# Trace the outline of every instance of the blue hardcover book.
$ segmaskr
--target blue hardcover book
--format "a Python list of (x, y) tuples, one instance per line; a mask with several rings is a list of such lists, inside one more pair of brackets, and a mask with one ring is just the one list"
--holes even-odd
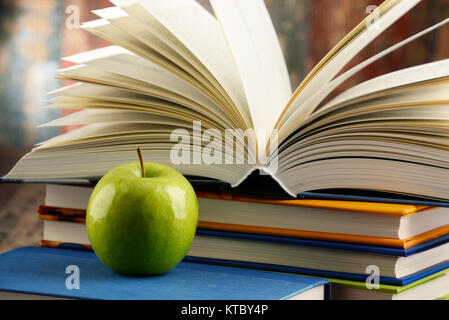
[(379, 279), (381, 284), (404, 286), (443, 270), (449, 268), (449, 246), (448, 237), (444, 236), (406, 250), (393, 248), (303, 239), (278, 237), (207, 230), (197, 230), (197, 235), (185, 261), (242, 267), (328, 278), (333, 278), (357, 281), (364, 281), (373, 274), (365, 273), (368, 267), (373, 265), (379, 268)]
[(196, 235), (242, 239), (261, 241), (265, 241), (295, 245), (316, 247), (340, 250), (370, 253), (384, 255), (408, 257), (445, 244), (449, 242), (449, 234), (445, 235), (406, 249), (371, 245), (367, 245), (352, 243), (317, 240), (300, 238), (284, 237), (267, 235), (240, 233), (236, 232), (222, 231), (203, 229), (197, 229)]
[[(376, 265), (380, 267), (380, 283), (403, 286), (449, 267), (449, 234), (413, 247), (405, 249), (316, 240), (293, 238), (198, 229), (191, 249), (185, 261), (236, 266), (281, 272), (287, 272), (303, 275), (359, 281), (364, 281), (371, 274), (364, 274), (368, 265)], [(408, 270), (404, 275), (396, 277), (386, 273), (386, 268), (396, 268), (399, 260), (408, 259), (408, 261), (400, 261), (402, 265), (410, 264), (410, 259), (415, 259), (413, 263), (418, 265), (415, 271)], [(54, 244), (61, 248), (83, 250), (90, 250), (83, 245), (72, 243), (63, 242)], [(335, 260), (343, 262), (350, 258), (352, 263), (339, 268), (335, 269)], [(85, 234), (84, 224), (78, 224), (81, 228)], [(313, 257), (318, 257), (318, 260), (312, 261)], [(258, 257), (257, 252), (263, 255)], [(312, 268), (310, 263), (315, 263)], [(349, 271), (350, 266), (353, 270)]]
[(14, 293), (19, 294), (15, 297), (23, 297), (21, 294), (79, 299), (128, 299), (171, 300), (267, 300), (290, 299), (321, 299), (330, 297), (330, 285), (328, 280), (293, 275), (230, 267), (185, 262), (181, 262), (178, 266), (168, 273), (160, 276), (136, 277), (118, 274), (102, 264), (93, 252), (72, 250), (34, 247), (24, 247), (0, 255), (0, 297), (14, 297)]
[[(366, 281), (370, 274), (357, 274), (305, 268), (285, 266), (286, 265), (279, 265), (242, 261), (209, 258), (188, 256), (183, 260), (187, 262), (211, 264), (226, 266), (231, 266), (245, 268), (251, 268), (261, 270), (294, 274), (317, 277), (328, 279), (337, 279), (362, 282)], [(379, 283), (384, 285), (405, 286), (440, 272), (449, 268), (449, 262), (445, 262), (419, 272), (405, 277), (398, 278), (382, 276), (379, 277)]]
[[(196, 235), (203, 236), (214, 236), (261, 241), (268, 241), (280, 243), (301, 245), (306, 246), (319, 247), (332, 249), (379, 254), (386, 255), (408, 257), (425, 251), (447, 243), (449, 242), (449, 234), (440, 237), (418, 245), (406, 249), (369, 245), (350, 243), (328, 241), (299, 238), (282, 237), (276, 236), (232, 232), (203, 229), (197, 229)], [(62, 242), (60, 243), (56, 243), (58, 248), (66, 249), (92, 251), (89, 246), (74, 243)]]

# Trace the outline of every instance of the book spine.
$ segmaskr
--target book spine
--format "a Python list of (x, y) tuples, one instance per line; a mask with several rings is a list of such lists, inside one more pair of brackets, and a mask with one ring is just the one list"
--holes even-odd
[(84, 224), (86, 223), (86, 219), (81, 217), (68, 216), (60, 215), (40, 214), (39, 213), (39, 218), (42, 220), (64, 221), (67, 222), (83, 223)]
[(64, 216), (65, 217), (74, 217), (85, 218), (86, 216), (86, 210), (80, 209), (62, 208), (43, 205), (38, 206), (38, 213), (44, 215)]

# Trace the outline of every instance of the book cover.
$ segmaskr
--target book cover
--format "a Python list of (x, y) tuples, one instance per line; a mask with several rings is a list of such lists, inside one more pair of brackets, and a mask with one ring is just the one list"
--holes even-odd
[[(226, 266), (236, 266), (244, 268), (250, 268), (269, 271), (305, 275), (326, 278), (335, 278), (361, 282), (365, 282), (370, 275), (364, 274), (356, 274), (304, 268), (292, 267), (270, 264), (228, 260), (186, 256), (185, 261), (209, 264), (214, 264)], [(398, 286), (405, 286), (428, 276), (449, 268), (449, 262), (445, 262), (409, 276), (398, 278), (380, 276), (379, 279), (380, 283), (383, 284)]]
[(331, 279), (333, 288), (333, 299), (340, 300), (437, 300), (448, 294), (449, 290), (449, 277), (448, 270), (444, 270), (431, 276), (424, 278), (405, 286), (396, 286), (379, 284), (375, 286), (372, 281), (368, 283), (350, 281), (338, 279)]
[[(380, 203), (398, 204), (416, 206), (445, 207), (449, 207), (449, 201), (429, 198), (369, 190), (343, 189), (339, 189), (319, 190), (311, 192), (304, 192), (297, 195), (297, 197), (292, 197), (286, 193), (268, 176), (262, 176), (252, 179), (250, 175), (239, 187), (232, 187), (229, 183), (213, 179), (200, 179), (197, 177), (185, 176), (189, 181), (197, 192), (224, 194), (232, 195), (237, 197), (250, 198), (254, 198), (266, 200), (295, 200), (293, 199), (314, 200), (353, 201), (357, 202)], [(98, 179), (14, 179), (4, 176), (0, 178), (0, 183), (9, 184), (43, 184), (66, 185), (93, 187), (98, 181)]]
[[(224, 267), (183, 262), (170, 272), (164, 275), (149, 277), (136, 277), (126, 276), (116, 273), (103, 265), (93, 252), (33, 247), (24, 247), (0, 255), (0, 290), (60, 297), (80, 299), (119, 299), (192, 300), (258, 300), (289, 299), (305, 291), (321, 286), (325, 286), (326, 296), (330, 294), (329, 282), (324, 279), (320, 279), (237, 268)], [(69, 290), (66, 286), (67, 274), (65, 269), (69, 266), (77, 266), (80, 276), (79, 289)]]
[[(417, 287), (422, 284), (443, 276), (449, 272), (449, 268), (444, 270), (440, 271), (426, 277), (418, 280), (407, 285), (402, 286), (396, 285), (379, 284), (379, 289), (370, 289), (378, 292), (394, 294), (399, 294), (404, 292), (410, 289)], [(362, 290), (368, 290), (365, 282), (351, 281), (342, 279), (328, 278), (329, 281), (334, 285)], [(449, 287), (448, 290), (449, 293)]]

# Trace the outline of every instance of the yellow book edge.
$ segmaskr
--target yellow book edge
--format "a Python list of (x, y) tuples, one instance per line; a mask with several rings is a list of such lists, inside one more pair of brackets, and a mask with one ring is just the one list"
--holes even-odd
[(330, 200), (312, 200), (306, 199), (282, 200), (260, 199), (240, 196), (236, 196), (231, 194), (197, 191), (196, 193), (198, 198), (199, 198), (246, 202), (276, 205), (281, 205), (299, 207), (304, 207), (326, 209), (377, 214), (396, 216), (408, 216), (432, 209), (434, 207), (426, 206), (420, 206), (400, 204), (379, 203), (371, 202), (365, 202)]

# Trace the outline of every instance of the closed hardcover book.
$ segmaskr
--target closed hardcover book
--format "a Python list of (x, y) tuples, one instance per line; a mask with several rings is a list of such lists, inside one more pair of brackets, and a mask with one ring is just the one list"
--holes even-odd
[[(199, 227), (211, 230), (278, 236), (314, 239), (319, 240), (403, 248), (409, 248), (442, 236), (449, 233), (449, 208), (385, 203), (321, 200), (277, 200), (238, 196), (228, 193), (197, 191), (199, 206)], [(84, 216), (93, 186), (87, 187), (60, 185), (47, 185), (45, 206), (39, 208), (40, 213), (47, 214), (73, 215)]]
[(339, 279), (329, 279), (332, 284), (332, 298), (335, 300), (440, 300), (449, 295), (449, 269), (446, 269), (407, 285), (401, 286), (377, 284), (372, 281), (366, 282), (361, 282)]
[(127, 299), (148, 300), (254, 300), (317, 299), (330, 298), (329, 280), (246, 269), (183, 262), (166, 274), (158, 276), (140, 277), (127, 276), (116, 273), (102, 264), (93, 252), (72, 250), (34, 247), (24, 247), (0, 255), (0, 297), (5, 298), (42, 296), (75, 299)]

